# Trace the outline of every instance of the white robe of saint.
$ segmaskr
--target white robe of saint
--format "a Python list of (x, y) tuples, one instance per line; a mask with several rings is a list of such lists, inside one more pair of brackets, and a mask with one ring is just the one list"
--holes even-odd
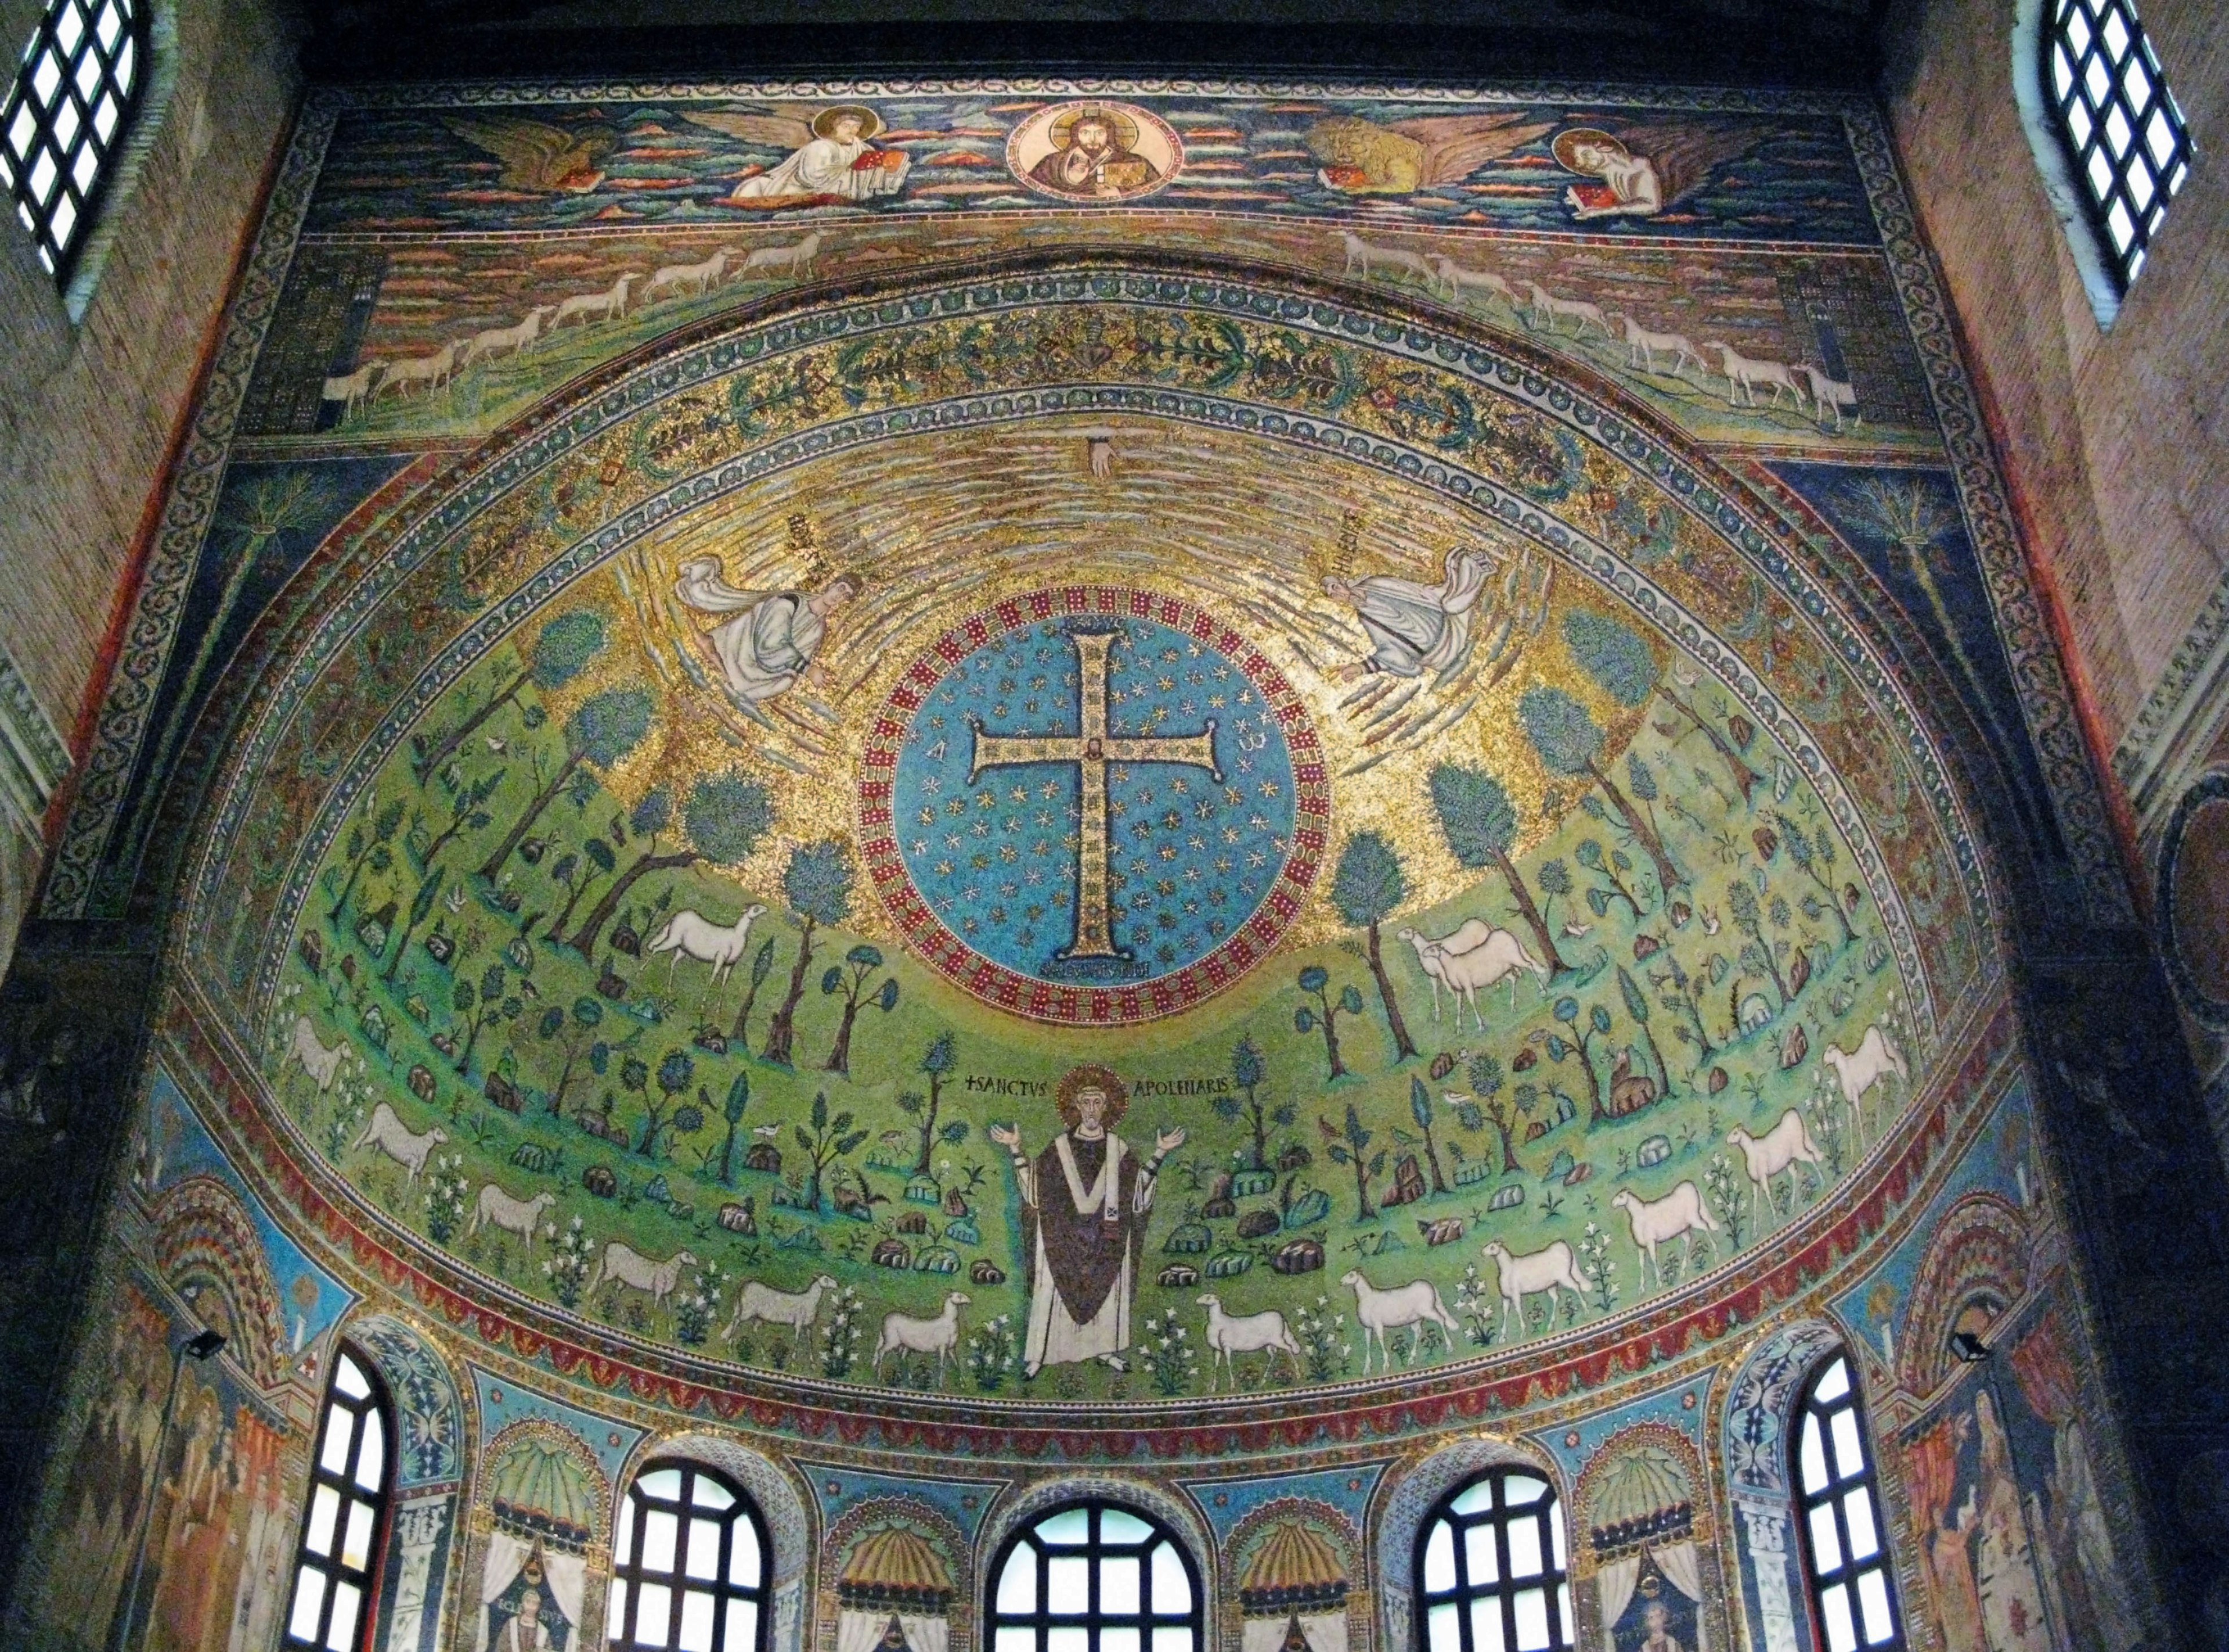
[(793, 688), (814, 659), (825, 636), (825, 621), (810, 609), (801, 592), (743, 591), (725, 584), (717, 558), (701, 557), (682, 563), (675, 588), (682, 602), (701, 612), (737, 614), (737, 617), (714, 628), (703, 639), (735, 698), (755, 709)]
[(1120, 1166), (1129, 1149), (1118, 1135), (1107, 1135), (1108, 1150), (1098, 1175), (1088, 1187), (1083, 1183), (1065, 1131), (1053, 1143), (1063, 1173), (1063, 1186), (1050, 1190), (1042, 1187), (1037, 1167), (1025, 1161), (1017, 1170), (1024, 1201), (1043, 1211), (1042, 1199), (1066, 1197), (1077, 1216), (1096, 1215), (1124, 1229), (1122, 1259), (1113, 1284), (1097, 1314), (1081, 1323), (1070, 1314), (1061, 1296), (1046, 1244), (1044, 1222), (1038, 1221), (1032, 1266), (1030, 1316), (1025, 1347), (1025, 1369), (1031, 1373), (1045, 1366), (1120, 1355), (1131, 1343), (1131, 1302), (1135, 1283), (1127, 1229), (1130, 1222), (1143, 1222), (1152, 1205), (1155, 1178), (1146, 1167), (1139, 1170), (1129, 1212), (1120, 1210)]
[[(879, 151), (862, 138), (845, 143), (831, 138), (814, 138), (772, 170), (741, 183), (732, 192), (732, 199), (764, 199), (793, 196), (830, 195), (857, 202), (896, 194), (909, 170), (909, 158), (898, 151)], [(864, 156), (882, 153), (896, 155), (897, 165), (855, 166)]]
[(1471, 643), (1473, 614), (1493, 569), (1487, 559), (1476, 552), (1457, 550), (1449, 555), (1442, 583), (1436, 587), (1392, 576), (1374, 576), (1357, 582), (1352, 588), (1360, 598), (1355, 610), (1372, 645), (1365, 669), (1404, 678), (1452, 672), (1467, 661)]

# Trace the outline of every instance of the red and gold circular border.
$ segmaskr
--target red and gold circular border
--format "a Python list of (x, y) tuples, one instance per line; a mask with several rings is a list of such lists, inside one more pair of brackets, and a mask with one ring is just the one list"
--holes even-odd
[[(1324, 751), (1308, 710), (1294, 687), (1257, 646), (1207, 611), (1187, 601), (1127, 586), (1072, 585), (1039, 589), (997, 601), (946, 631), (903, 672), (870, 727), (858, 787), (858, 839), (862, 858), (891, 919), (908, 946), (940, 974), (983, 1003), (1034, 1021), (1077, 1026), (1118, 1026), (1145, 1022), (1193, 1008), (1234, 984), (1269, 956), (1306, 903), (1328, 845), (1330, 787)], [(1293, 845), (1275, 880), (1254, 912), (1214, 949), (1181, 969), (1133, 985), (1074, 987), (1026, 976), (980, 954), (937, 919), (907, 874), (893, 829), (891, 807), (898, 751), (912, 718), (947, 672), (993, 639), (1023, 627), (1068, 617), (1147, 620), (1184, 633), (1221, 653), (1242, 671), (1276, 718), (1290, 753), (1296, 792)]]

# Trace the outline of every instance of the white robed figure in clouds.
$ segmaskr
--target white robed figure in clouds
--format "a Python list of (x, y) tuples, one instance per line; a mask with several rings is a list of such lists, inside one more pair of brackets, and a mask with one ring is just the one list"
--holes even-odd
[(697, 637), (701, 647), (716, 666), (732, 697), (752, 713), (793, 689), (813, 672), (831, 617), (858, 595), (862, 582), (851, 573), (838, 574), (815, 590), (745, 590), (727, 584), (720, 559), (707, 555), (681, 563), (674, 588), (682, 603), (699, 612), (736, 615)]
[(1457, 550), (1448, 553), (1442, 582), (1436, 587), (1390, 575), (1375, 575), (1352, 581), (1333, 573), (1324, 579), (1325, 594), (1353, 609), (1371, 644), (1367, 657), (1342, 665), (1336, 673), (1341, 682), (1353, 682), (1368, 674), (1382, 673), (1399, 678), (1447, 677), (1467, 663), (1472, 645), (1474, 612), (1493, 570), (1492, 562), (1477, 551)]
[(859, 203), (898, 194), (909, 170), (909, 159), (902, 151), (876, 147), (870, 141), (886, 128), (874, 110), (862, 106), (841, 106), (820, 110), (807, 120), (792, 106), (777, 106), (771, 113), (710, 111), (686, 114), (691, 122), (749, 142), (791, 149), (788, 157), (771, 169), (743, 179), (727, 198), (731, 204), (776, 207), (846, 202)]

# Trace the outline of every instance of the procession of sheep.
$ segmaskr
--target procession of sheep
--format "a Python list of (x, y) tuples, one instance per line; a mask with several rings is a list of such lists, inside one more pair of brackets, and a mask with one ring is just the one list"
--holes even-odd
[(742, 250), (718, 249), (702, 260), (620, 273), (610, 286), (534, 306), (521, 320), (447, 341), (436, 351), (393, 361), (365, 360), (346, 374), (325, 378), (321, 400), (340, 405), (339, 419), (345, 422), (362, 407), (391, 395), (431, 394), (443, 389), (462, 371), (499, 357), (526, 354), (569, 325), (582, 328), (625, 320), (632, 303), (638, 310), (665, 303), (703, 298), (722, 286), (747, 281), (810, 278), (825, 237), (815, 230), (795, 242)]

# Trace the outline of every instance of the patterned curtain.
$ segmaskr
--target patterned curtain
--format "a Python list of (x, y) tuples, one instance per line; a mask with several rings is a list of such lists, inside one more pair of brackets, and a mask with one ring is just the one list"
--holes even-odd
[(2078, 1405), (2078, 1388), (2067, 1354), (2059, 1312), (2055, 1307), (2012, 1351), (2010, 1360), (2020, 1392), (2032, 1411), (2056, 1429), (2076, 1415)]

